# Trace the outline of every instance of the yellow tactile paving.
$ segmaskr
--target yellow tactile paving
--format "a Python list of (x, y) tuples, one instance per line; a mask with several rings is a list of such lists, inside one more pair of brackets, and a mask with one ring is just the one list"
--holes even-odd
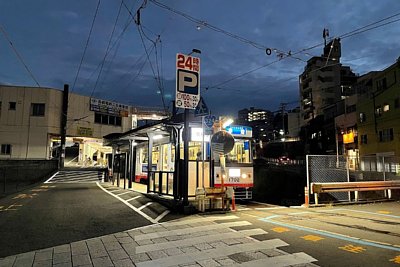
[(315, 242), (325, 239), (319, 236), (313, 235), (307, 235), (302, 237), (301, 238), (307, 241), (311, 241)]
[(355, 246), (350, 244), (348, 245), (347, 245), (343, 247), (339, 247), (339, 249), (353, 253), (360, 253), (366, 251), (366, 249), (360, 246)]
[(276, 228), (272, 228), (271, 230), (278, 233), (281, 233), (291, 231), (287, 228), (281, 227), (274, 227)]
[(396, 256), (395, 258), (388, 260), (393, 262), (399, 264), (400, 264), (400, 255)]

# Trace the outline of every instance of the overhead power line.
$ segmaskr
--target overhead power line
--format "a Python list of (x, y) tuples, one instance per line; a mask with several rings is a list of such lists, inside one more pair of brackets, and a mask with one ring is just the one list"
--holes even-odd
[(93, 17), (91, 26), (86, 42), (83, 54), (82, 55), (78, 69), (73, 84), (72, 88), (70, 92), (72, 92), (74, 89), (78, 78), (83, 61), (86, 53), (91, 36), (95, 22), (98, 12), (100, 4), (100, 0), (98, 0), (94, 16)]
[(16, 55), (19, 60), (23, 65), (31, 77), (37, 85), (39, 87), (41, 87), (38, 81), (35, 77), (32, 72), (24, 61), (21, 55), (17, 50), (15, 46), (13, 44), (7, 33), (2, 25), (0, 25), (0, 29), (2, 33), (9, 43), (12, 49)]
[(93, 96), (99, 81), (104, 65), (105, 61), (107, 56), (111, 50), (110, 47), (112, 39), (113, 38), (116, 27), (121, 11), (123, 2), (121, 1), (115, 22), (109, 39), (105, 54), (101, 63), (100, 71), (99, 72), (94, 86), (90, 96), (91, 97)]
[[(385, 26), (396, 22), (400, 21), (400, 19), (389, 20), (399, 16), (400, 16), (400, 12), (397, 13), (369, 24), (356, 29), (346, 33), (340, 35), (336, 38), (342, 38), (342, 39), (351, 37), (365, 32)], [(302, 49), (296, 52), (290, 53), (290, 55), (283, 55), (280, 59), (264, 65), (243, 73), (235, 76), (229, 79), (212, 86), (205, 87), (206, 91), (208, 89), (220, 87), (220, 86), (247, 75), (252, 73), (263, 68), (270, 66), (278, 62), (282, 59), (285, 59), (289, 57), (293, 57), (293, 56), (316, 48), (324, 45), (323, 41), (322, 43), (317, 44), (307, 48)], [(381, 23), (388, 20), (390, 21), (383, 23)], [(156, 1), (154, 0), (150, 0), (151, 2)]]
[(199, 26), (205, 27), (214, 31), (225, 35), (241, 42), (252, 46), (258, 49), (265, 51), (269, 56), (272, 52), (272, 51), (276, 52), (279, 57), (288, 56), (292, 57), (297, 60), (304, 61), (303, 59), (293, 56), (290, 51), (288, 52), (267, 46), (239, 35), (233, 33), (211, 24), (203, 20), (198, 19), (192, 16), (181, 11), (175, 9), (157, 1), (158, 0), (150, 0), (150, 2), (159, 7), (167, 10), (178, 15), (183, 17)]

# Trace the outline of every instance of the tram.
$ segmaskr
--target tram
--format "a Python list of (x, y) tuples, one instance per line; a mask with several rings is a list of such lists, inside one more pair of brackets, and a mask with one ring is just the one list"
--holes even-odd
[[(223, 184), (227, 187), (233, 187), (235, 194), (235, 199), (241, 199), (248, 200), (252, 199), (252, 190), (254, 183), (253, 154), (252, 156), (252, 128), (247, 126), (234, 125), (226, 127), (226, 131), (230, 133), (234, 137), (235, 141), (234, 148), (229, 154), (225, 155), (226, 169), (226, 177), (223, 177)], [(220, 187), (222, 183), (221, 178), (221, 170), (219, 158), (218, 157), (214, 159), (214, 186)]]

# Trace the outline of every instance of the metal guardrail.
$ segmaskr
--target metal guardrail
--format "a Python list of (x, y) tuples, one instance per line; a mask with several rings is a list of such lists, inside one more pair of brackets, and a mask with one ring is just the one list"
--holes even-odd
[(315, 204), (318, 204), (318, 194), (322, 193), (331, 192), (355, 192), (355, 201), (358, 201), (358, 191), (371, 191), (388, 190), (388, 198), (391, 199), (391, 189), (400, 189), (400, 181), (371, 181), (369, 182), (343, 182), (321, 183), (311, 183), (311, 193), (314, 193)]
[(166, 195), (173, 196), (173, 190), (174, 172), (172, 171), (150, 171), (149, 173), (150, 177), (150, 181), (149, 192), (161, 194), (159, 195)]

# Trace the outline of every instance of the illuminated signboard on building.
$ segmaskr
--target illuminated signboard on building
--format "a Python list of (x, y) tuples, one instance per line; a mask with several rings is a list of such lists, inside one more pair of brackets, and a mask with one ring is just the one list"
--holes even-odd
[(91, 128), (83, 127), (79, 127), (78, 125), (77, 130), (77, 134), (78, 136), (87, 137), (93, 137), (93, 129)]
[(345, 144), (354, 143), (354, 133), (350, 132), (352, 133), (344, 134), (343, 135), (343, 143)]
[(114, 102), (98, 99), (94, 98), (90, 98), (90, 110), (93, 111), (98, 112), (126, 117), (128, 116), (128, 114), (129, 106), (122, 104)]
[(227, 132), (228, 132), (232, 135), (238, 137), (252, 137), (252, 128), (247, 126), (231, 125), (232, 126), (228, 126), (225, 128)]

